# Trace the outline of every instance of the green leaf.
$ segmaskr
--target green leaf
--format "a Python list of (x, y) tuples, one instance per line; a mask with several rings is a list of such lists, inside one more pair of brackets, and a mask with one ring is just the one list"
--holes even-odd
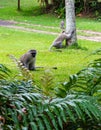
[(28, 130), (28, 128), (26, 127), (22, 127), (22, 130)]
[(36, 122), (38, 125), (39, 130), (45, 130), (44, 124), (41, 118), (36, 118)]
[(62, 123), (63, 123), (60, 113), (59, 109), (61, 109), (56, 106), (54, 106), (54, 114), (56, 115), (58, 123), (61, 129), (63, 129), (63, 127)]
[(58, 129), (56, 118), (54, 114), (53, 114), (51, 110), (49, 110), (48, 109), (47, 114), (49, 117), (55, 129), (55, 130), (59, 130)]
[(68, 117), (74, 122), (76, 122), (74, 115), (74, 112), (73, 114), (70, 108), (69, 108), (67, 103), (63, 102), (65, 103), (61, 103), (61, 105), (66, 109), (64, 110), (68, 113)]
[(32, 99), (31, 99), (29, 94), (26, 93), (21, 96), (28, 101), (32, 102)]
[(46, 127), (46, 130), (52, 130), (49, 118), (44, 114), (40, 117), (42, 118), (44, 123)]
[(38, 130), (38, 128), (35, 122), (30, 122), (30, 123), (32, 130)]
[(56, 106), (58, 110), (59, 108), (59, 113), (64, 122), (67, 122), (67, 118), (65, 112), (65, 111), (61, 104), (56, 104), (55, 106)]
[(84, 122), (85, 120), (84, 113), (78, 104), (77, 102), (74, 108), (75, 111), (78, 116), (78, 118), (83, 120)]

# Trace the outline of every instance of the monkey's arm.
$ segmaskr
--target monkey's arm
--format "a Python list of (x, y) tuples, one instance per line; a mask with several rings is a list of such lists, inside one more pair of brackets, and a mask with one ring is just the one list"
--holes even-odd
[(67, 40), (72, 38), (74, 31), (73, 29), (70, 33), (66, 33), (65, 36), (65, 37)]

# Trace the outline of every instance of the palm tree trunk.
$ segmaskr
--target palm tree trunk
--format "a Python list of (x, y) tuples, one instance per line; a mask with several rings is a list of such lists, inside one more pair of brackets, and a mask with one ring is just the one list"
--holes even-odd
[(66, 16), (66, 31), (67, 33), (71, 33), (73, 30), (74, 32), (71, 39), (69, 40), (71, 41), (66, 41), (66, 45), (70, 45), (75, 44), (77, 45), (77, 41), (76, 28), (75, 15), (75, 11), (74, 0), (65, 0)]

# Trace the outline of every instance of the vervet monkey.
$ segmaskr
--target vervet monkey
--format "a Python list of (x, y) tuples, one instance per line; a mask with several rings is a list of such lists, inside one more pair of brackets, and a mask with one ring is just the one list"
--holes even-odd
[(29, 51), (20, 57), (20, 60), (24, 67), (25, 67), (29, 70), (35, 70), (35, 66), (36, 58), (37, 51), (35, 50), (29, 50)]
[[(24, 54), (20, 57), (20, 61), (24, 67), (25, 67), (29, 70), (36, 70), (36, 68), (46, 68), (43, 66), (35, 66), (36, 58), (37, 51), (35, 50), (30, 50)], [(51, 67), (51, 69), (57, 69), (57, 67)]]
[(58, 49), (63, 47), (62, 44), (62, 43), (66, 38), (66, 40), (70, 40), (72, 36), (72, 34), (75, 32), (73, 31), (70, 33), (66, 33), (64, 30), (53, 42), (50, 47), (49, 49), (50, 51), (52, 47), (54, 47)]

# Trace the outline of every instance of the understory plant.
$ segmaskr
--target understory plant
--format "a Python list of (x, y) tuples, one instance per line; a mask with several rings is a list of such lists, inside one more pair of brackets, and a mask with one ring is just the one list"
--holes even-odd
[[(32, 79), (24, 80), (20, 80), (16, 78), (18, 77), (13, 78), (13, 81), (9, 79), (12, 71), (8, 69), (8, 68), (1, 64), (0, 67), (0, 130), (100, 130), (101, 128), (101, 106), (100, 101), (101, 91), (101, 72), (101, 59), (98, 59), (91, 63), (84, 69), (80, 71), (76, 74), (71, 76), (69, 81), (62, 84), (62, 87), (57, 89), (56, 88), (52, 91), (56, 92), (56, 95), (52, 96), (45, 94), (41, 87), (39, 89), (32, 81)], [(47, 76), (45, 74), (42, 78), (43, 84), (41, 85), (47, 86), (49, 81), (49, 86), (52, 79), (50, 75), (47, 81)]]
[[(100, 100), (101, 96), (101, 58), (100, 58), (98, 59), (97, 59), (88, 64), (89, 65), (85, 68), (81, 70), (75, 74), (74, 75), (70, 75), (69, 80), (69, 81), (63, 83), (62, 86), (64, 86), (58, 89), (66, 92), (65, 93), (65, 94), (70, 93), (77, 92), (91, 96), (98, 97)], [(101, 52), (101, 49), (99, 49), (95, 51), (91, 54), (99, 54), (100, 56)], [(63, 93), (59, 94), (62, 96), (61, 94)], [(64, 94), (63, 96), (65, 96)]]

